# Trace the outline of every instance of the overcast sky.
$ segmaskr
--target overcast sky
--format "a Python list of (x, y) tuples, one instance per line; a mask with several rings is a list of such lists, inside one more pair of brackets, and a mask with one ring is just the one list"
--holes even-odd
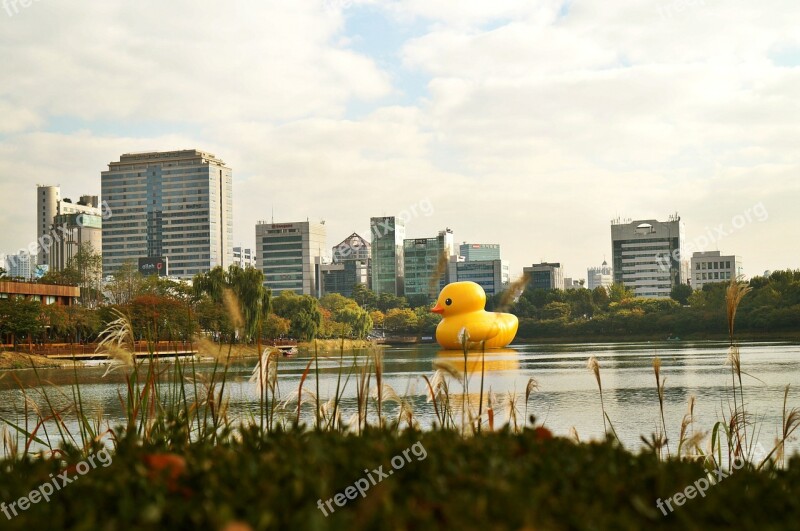
[(654, 0), (572, 1), (400, 0), (388, 2), (348, 0), (209, 2), (204, 0), (69, 2), (62, 0), (37, 0), (28, 6), (9, 0), (0, 8), (0, 252), (11, 253), (35, 239), (35, 184), (61, 184), (63, 197), (100, 192), (100, 172), (125, 152), (198, 148), (217, 154), (233, 169), (235, 240), (253, 246), (255, 222), (275, 215), (275, 221), (326, 220), (330, 247), (356, 231), (368, 237), (369, 216), (399, 214), (428, 199), (433, 208), (408, 221), (408, 237), (426, 237), (450, 226), (457, 241), (499, 243), (515, 274), (534, 261), (562, 261), (569, 277), (586, 278), (586, 268), (610, 258), (610, 220), (615, 217), (663, 220), (676, 211), (686, 223), (686, 239), (698, 248), (742, 255), (747, 275), (800, 266), (800, 3), (795, 0)]

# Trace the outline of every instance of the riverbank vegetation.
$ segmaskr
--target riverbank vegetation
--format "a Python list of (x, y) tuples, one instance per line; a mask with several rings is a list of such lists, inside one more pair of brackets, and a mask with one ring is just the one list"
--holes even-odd
[[(17, 299), (0, 299), (0, 338), (13, 349), (40, 343), (93, 343), (119, 310), (130, 318), (136, 340), (190, 342), (199, 336), (221, 343), (256, 345), (261, 339), (292, 338), (307, 342), (317, 339), (365, 340), (374, 334), (408, 338), (433, 336), (441, 316), (429, 312), (430, 301), (423, 297), (402, 298), (382, 292), (379, 296), (361, 284), (355, 287), (351, 299), (335, 293), (318, 298), (286, 292), (274, 297), (263, 285), (263, 274), (256, 269), (218, 268), (196, 276), (191, 284), (155, 277), (142, 277), (131, 264), (122, 267), (101, 289), (85, 271), (96, 271), (96, 258), (87, 255), (63, 272), (47, 275), (42, 282), (69, 282), (81, 287), (82, 303), (74, 306), (41, 305), (36, 302)], [(504, 292), (489, 298), (486, 309), (508, 311), (520, 317), (518, 340), (635, 340), (677, 338), (722, 338), (721, 325), (725, 323), (724, 304), (726, 283), (715, 283), (693, 292), (689, 286), (678, 286), (669, 299), (638, 299), (620, 284), (609, 288), (558, 290), (524, 289), (515, 298)], [(775, 271), (767, 277), (755, 277), (746, 283), (753, 291), (739, 310), (739, 331), (745, 337), (762, 338), (797, 337), (800, 332), (800, 271)]]
[[(665, 339), (669, 337), (689, 338), (724, 337), (721, 333), (726, 322), (725, 297), (728, 282), (706, 284), (701, 290), (693, 291), (687, 285), (673, 291), (673, 298), (657, 299), (637, 299), (621, 286), (615, 285), (608, 291), (604, 288), (572, 290), (526, 290), (510, 310), (520, 318), (518, 337), (522, 339), (584, 339), (601, 338), (623, 340), (629, 338)], [(753, 290), (742, 303), (737, 317), (738, 329), (744, 335), (779, 337), (783, 334), (789, 336), (800, 331), (800, 270), (792, 271), (775, 271), (768, 277), (753, 277), (746, 285)], [(675, 299), (685, 300), (684, 304)]]
[[(726, 287), (723, 310), (729, 341), (730, 388), (721, 418), (713, 426), (695, 426), (692, 396), (677, 440), (669, 440), (663, 412), (666, 383), (659, 359), (655, 358), (653, 397), (661, 410), (661, 426), (643, 438), (644, 446), (635, 452), (624, 449), (615, 435), (617, 420), (605, 413), (601, 363), (589, 359), (587, 377), (595, 377), (598, 387), (597, 411), (607, 428), (605, 441), (581, 442), (578, 425), (568, 438), (555, 437), (536, 416), (535, 398), (540, 383), (532, 377), (523, 391), (496, 396), (484, 383), (483, 352), (471, 352), (435, 363), (432, 376), (424, 376), (428, 406), (399, 394), (384, 379), (381, 349), (368, 349), (358, 354), (340, 349), (337, 386), (330, 395), (320, 394), (319, 357), (309, 356), (296, 389), (280, 388), (278, 377), (281, 357), (276, 351), (259, 358), (251, 379), (259, 397), (251, 415), (235, 418), (228, 410), (229, 350), (221, 348), (212, 372), (199, 374), (193, 360), (164, 363), (157, 358), (137, 361), (128, 355), (134, 332), (130, 318), (120, 311), (99, 336), (118, 362), (111, 369), (126, 375), (119, 395), (125, 418), (111, 422), (87, 408), (80, 381), (65, 391), (41, 381), (39, 388), (22, 389), (17, 418), (1, 418), (4, 457), (0, 465), (0, 500), (11, 502), (29, 494), (35, 488), (107, 447), (114, 449), (110, 466), (96, 468), (59, 491), (52, 503), (40, 503), (8, 522), (10, 529), (41, 526), (95, 529), (190, 527), (221, 529), (317, 528), (348, 529), (356, 527), (505, 529), (534, 528), (559, 529), (724, 528), (757, 529), (793, 521), (800, 513), (795, 493), (800, 484), (800, 459), (787, 455), (785, 448), (800, 424), (800, 411), (789, 407), (790, 391), (787, 387), (778, 435), (762, 456), (755, 451), (759, 434), (772, 432), (748, 411), (742, 377), (748, 375), (733, 334), (744, 302), (753, 292), (746, 284), (732, 283)], [(367, 493), (325, 517), (317, 503), (332, 498), (364, 475), (362, 471), (391, 466), (392, 458), (419, 441), (427, 457), (409, 462)], [(666, 514), (656, 505), (708, 476), (708, 471), (718, 471), (728, 478)], [(417, 417), (420, 406), (433, 409), (433, 429), (421, 434)], [(234, 314), (228, 317), (238, 329), (247, 323)], [(349, 381), (356, 388), (355, 398), (344, 393)], [(240, 303), (232, 295), (228, 307), (232, 314)]]

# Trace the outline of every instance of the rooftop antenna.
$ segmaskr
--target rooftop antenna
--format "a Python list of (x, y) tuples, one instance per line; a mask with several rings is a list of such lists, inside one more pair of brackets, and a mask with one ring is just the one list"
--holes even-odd
[(274, 202), (271, 206), (271, 223), (274, 224)]

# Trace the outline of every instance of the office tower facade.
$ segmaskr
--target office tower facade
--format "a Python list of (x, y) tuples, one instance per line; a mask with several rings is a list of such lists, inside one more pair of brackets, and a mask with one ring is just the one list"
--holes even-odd
[(298, 294), (318, 296), (317, 271), (317, 264), (321, 263), (322, 250), (327, 247), (325, 223), (306, 222), (274, 223), (259, 222), (255, 227), (256, 242), (256, 267), (265, 274), (265, 286), (272, 290), (274, 296), (286, 291), (292, 291)]
[(614, 281), (612, 268), (608, 265), (606, 261), (604, 260), (601, 266), (588, 268), (587, 272), (588, 278), (588, 289), (593, 290), (598, 287), (603, 287), (609, 290)]
[(112, 216), (103, 223), (103, 275), (112, 274), (127, 262), (136, 263), (139, 258), (168, 258), (171, 276), (187, 278), (218, 266), (226, 268), (233, 263), (233, 227), (232, 170), (212, 154), (196, 150), (123, 154), (119, 161), (109, 163), (109, 170), (101, 172), (103, 200), (107, 202)]
[(564, 290), (577, 290), (582, 289), (585, 287), (582, 280), (576, 279), (569, 277), (564, 277)]
[(725, 282), (729, 282), (738, 278), (743, 274), (742, 260), (740, 256), (732, 255), (721, 255), (721, 251), (710, 251), (708, 252), (695, 252), (691, 259), (689, 284), (696, 290), (702, 289), (704, 285), (712, 283)]
[(42, 244), (45, 235), (49, 233), (55, 217), (58, 213), (58, 205), (60, 201), (60, 186), (37, 185), (37, 211), (36, 215), (37, 239), (40, 243), (38, 254), (36, 257), (36, 264), (48, 264), (49, 260), (47, 246)]
[(405, 226), (403, 220), (396, 217), (372, 217), (370, 221), (371, 245), (372, 290), (377, 294), (388, 293), (399, 296), (404, 294), (404, 254), (403, 242), (405, 238)]
[(54, 219), (53, 227), (50, 232), (51, 240), (48, 257), (50, 271), (61, 271), (67, 268), (79, 250), (83, 247), (96, 254), (102, 254), (102, 217), (98, 210), (96, 214), (80, 213), (59, 214)]
[(487, 297), (500, 293), (507, 288), (510, 281), (509, 264), (506, 260), (496, 260), (450, 261), (449, 268), (450, 268), (449, 279), (450, 282), (461, 281), (471, 281), (481, 285), (486, 293)]
[(449, 272), (448, 265), (454, 250), (453, 232), (449, 228), (439, 232), (436, 237), (430, 238), (405, 239), (403, 245), (405, 285), (405, 297), (427, 296), (429, 300), (435, 299), (440, 291), (449, 281)]
[(654, 298), (669, 297), (673, 287), (682, 282), (681, 269), (681, 253), (683, 238), (683, 228), (676, 213), (665, 222), (654, 220), (613, 220), (611, 225), (612, 245), (612, 262), (614, 281), (632, 290), (636, 297), (649, 297)]
[(464, 241), (459, 247), (459, 255), (464, 257), (466, 262), (475, 261), (489, 261), (500, 260), (500, 244), (471, 244)]
[[(47, 267), (51, 266), (50, 252), (53, 245), (58, 245), (58, 224), (55, 217), (61, 216), (85, 214), (92, 216), (102, 216), (102, 211), (99, 204), (99, 198), (95, 195), (82, 195), (76, 203), (67, 197), (62, 199), (60, 186), (37, 185), (37, 210), (36, 217), (38, 252), (35, 258), (35, 263)], [(96, 252), (101, 252), (99, 246)]]
[(36, 264), (36, 255), (33, 255), (25, 251), (21, 251), (15, 255), (6, 256), (5, 261), (6, 276), (10, 278), (17, 278), (26, 280), (30, 280), (34, 277), (34, 273)]
[(542, 263), (523, 268), (524, 273), (529, 275), (529, 287), (533, 289), (543, 289), (547, 290), (556, 289), (564, 289), (564, 282), (563, 269), (560, 263), (554, 263), (542, 262)]
[(332, 248), (333, 264), (321, 264), (319, 274), (321, 291), (320, 296), (331, 293), (338, 293), (347, 297), (352, 297), (354, 287), (359, 284), (369, 288), (371, 277), (371, 244), (355, 232)]
[(255, 267), (255, 253), (249, 248), (244, 248), (240, 246), (235, 246), (233, 249), (233, 263), (239, 266), (240, 268), (245, 269), (249, 267)]

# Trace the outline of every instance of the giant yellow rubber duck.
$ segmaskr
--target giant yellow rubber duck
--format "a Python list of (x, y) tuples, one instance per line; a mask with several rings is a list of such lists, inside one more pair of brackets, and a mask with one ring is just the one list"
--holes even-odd
[(465, 331), (467, 336), (468, 348), (479, 347), (484, 340), (486, 348), (501, 348), (507, 346), (515, 337), (519, 322), (515, 315), (504, 313), (485, 312), (486, 295), (482, 287), (476, 283), (469, 281), (449, 283), (442, 290), (432, 311), (441, 314), (443, 318), (436, 330), (436, 340), (443, 349), (461, 349)]

